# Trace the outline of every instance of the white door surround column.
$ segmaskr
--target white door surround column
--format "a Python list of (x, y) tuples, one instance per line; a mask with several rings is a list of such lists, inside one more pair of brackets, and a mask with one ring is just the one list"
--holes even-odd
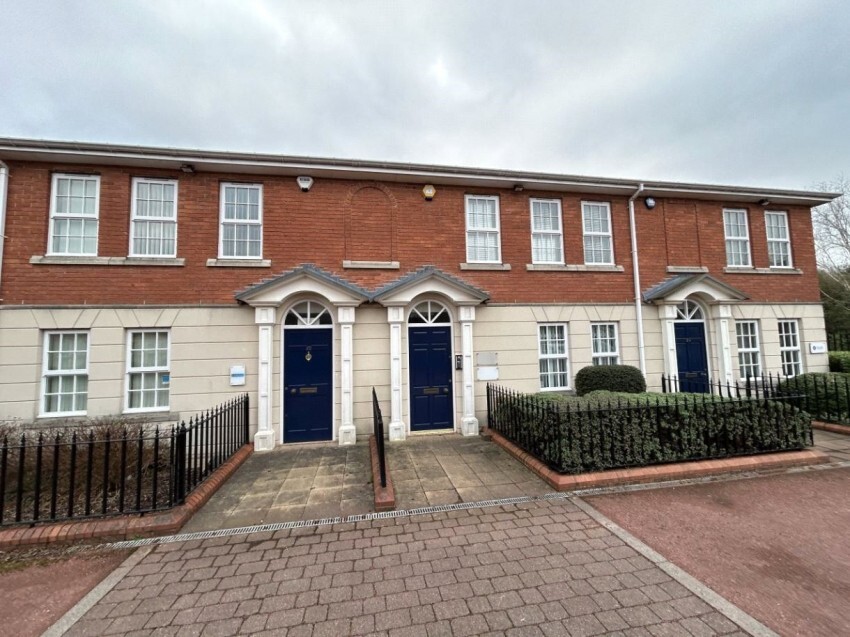
[(271, 420), (272, 382), (273, 340), (276, 311), (276, 307), (255, 307), (255, 322), (258, 326), (258, 401), (257, 405), (258, 429), (254, 437), (254, 445), (255, 451), (268, 451), (273, 449), (275, 444), (275, 438)]
[(406, 439), (407, 428), (402, 418), (402, 327), (404, 320), (404, 306), (389, 306), (387, 310), (387, 318), (390, 328), (390, 382), (391, 415), (389, 427), (389, 441), (402, 441)]
[(715, 318), (715, 326), (717, 337), (718, 377), (718, 381), (722, 383), (732, 384), (734, 382), (729, 331), (729, 322), (731, 318), (731, 307), (728, 305), (721, 304), (715, 306), (714, 312)]
[(355, 319), (355, 307), (341, 305), (338, 309), (338, 321), (340, 328), (341, 366), (341, 421), (338, 435), (339, 445), (352, 445), (356, 443), (356, 431), (353, 421), (353, 326)]
[(465, 436), (479, 435), (479, 422), (475, 415), (474, 377), (473, 372), (473, 323), (475, 319), (475, 306), (459, 306), (459, 314), (461, 329), (462, 375), (463, 382), (462, 397), (463, 414), (461, 422), (461, 433)]

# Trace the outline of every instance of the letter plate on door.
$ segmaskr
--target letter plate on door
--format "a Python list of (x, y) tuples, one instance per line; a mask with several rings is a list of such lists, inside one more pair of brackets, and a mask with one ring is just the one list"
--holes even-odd
[(318, 392), (318, 388), (316, 387), (302, 387), (300, 388), (299, 389), (299, 394), (317, 394)]
[(438, 394), (439, 392), (439, 388), (437, 387), (428, 387), (423, 389), (423, 394), (428, 395)]

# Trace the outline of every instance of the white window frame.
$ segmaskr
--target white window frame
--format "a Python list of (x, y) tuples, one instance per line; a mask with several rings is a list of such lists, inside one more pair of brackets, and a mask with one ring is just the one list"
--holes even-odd
[[(585, 265), (614, 265), (615, 261), (611, 207), (610, 202), (592, 201), (581, 201), (582, 213), (582, 246), (584, 254), (584, 261)], [(588, 237), (602, 237), (608, 239), (610, 255), (610, 261), (589, 261), (585, 240)], [(586, 218), (587, 210), (586, 206), (601, 206), (605, 209), (607, 216), (608, 232), (588, 231), (586, 228)]]
[[(51, 377), (74, 376), (85, 376), (87, 381), (89, 380), (90, 357), (91, 347), (91, 336), (89, 330), (51, 330), (44, 332), (42, 347), (42, 368), (41, 387), (39, 405), (39, 417), (58, 417), (81, 416), (87, 414), (87, 410), (57, 411), (46, 411), (47, 379)], [(49, 340), (52, 335), (86, 335), (86, 364), (84, 368), (78, 368), (71, 370), (48, 370)], [(86, 396), (86, 405), (88, 406), (89, 391), (87, 385)]]
[[(563, 221), (561, 200), (555, 199), (531, 198), (529, 205), (531, 228), (531, 234), (532, 264), (551, 265), (561, 265), (565, 263), (564, 245), (563, 238)], [(535, 203), (544, 204), (555, 205), (557, 209), (557, 215), (558, 225), (557, 230), (544, 230), (535, 228), (534, 208)], [(561, 258), (558, 260), (546, 260), (540, 259), (535, 256), (534, 236), (553, 236), (557, 237)]]
[[(178, 216), (178, 180), (174, 179), (158, 178), (134, 177), (132, 181), (131, 197), (131, 210), (129, 247), (128, 252), (129, 256), (150, 259), (171, 259), (176, 258), (177, 250)], [(169, 254), (152, 254), (138, 253), (134, 250), (136, 226), (136, 222), (174, 223), (174, 251)], [(138, 187), (140, 183), (170, 185), (174, 186), (174, 217), (156, 216), (137, 216)]]
[[(464, 199), (465, 205), (466, 263), (495, 264), (502, 264), (500, 220), (500, 203), (499, 196), (493, 195), (472, 195), (467, 194)], [(474, 260), (469, 258), (470, 240), (471, 233), (495, 234), (497, 239), (496, 245), (497, 251), (497, 258), (494, 260)], [(474, 228), (470, 227), (469, 202), (472, 200), (487, 200), (495, 202), (495, 228)]]
[[(730, 268), (752, 268), (752, 252), (749, 229), (749, 221), (747, 209), (741, 208), (723, 208), (724, 245), (726, 254), (726, 266)], [(729, 236), (727, 229), (727, 223), (726, 221), (727, 213), (742, 213), (744, 216), (744, 222), (745, 236)], [(745, 242), (746, 246), (747, 264), (734, 264), (730, 263), (729, 241), (741, 241)]]
[[(540, 391), (561, 391), (571, 389), (570, 383), (571, 379), (570, 369), (569, 340), (569, 327), (568, 323), (537, 323), (537, 329), (538, 351), (538, 381), (540, 384)], [(539, 366), (539, 362), (543, 360), (558, 360), (561, 359), (565, 360), (565, 368), (566, 384), (562, 386), (554, 386), (544, 387), (540, 379), (541, 374)], [(564, 343), (564, 354), (543, 354), (542, 349), (541, 327), (557, 327), (563, 329)], [(552, 374), (552, 372), (547, 372), (547, 374)]]
[[(592, 362), (593, 366), (611, 364), (615, 365), (620, 364), (619, 337), (619, 332), (618, 323), (614, 322), (595, 322), (591, 324), (591, 342)], [(613, 327), (614, 333), (614, 350), (611, 352), (596, 352), (597, 338), (595, 334), (595, 329), (600, 327)], [(603, 358), (614, 358), (614, 363), (600, 363), (596, 361)], [(608, 340), (606, 335), (605, 340)]]
[[(778, 321), (778, 332), (780, 355), (781, 372), (784, 377), (790, 377), (804, 373), (800, 328), (800, 323), (798, 319), (783, 319)], [(783, 345), (783, 324), (794, 325), (793, 335), (796, 341), (796, 345)], [(785, 373), (786, 369), (786, 354), (796, 352), (796, 359), (797, 374), (788, 375)]]
[[(68, 256), (91, 257), (97, 256), (99, 248), (99, 216), (100, 184), (100, 175), (67, 173), (53, 173), (51, 181), (49, 228), (46, 255), (51, 256)], [(82, 221), (94, 221), (97, 229), (95, 236), (95, 247), (94, 252), (58, 252), (53, 250), (55, 222), (57, 220), (71, 220), (78, 219)], [(79, 179), (90, 180), (95, 183), (94, 214), (76, 213), (67, 212), (61, 213), (57, 211), (58, 183), (59, 179)]]
[[(761, 346), (761, 337), (758, 320), (740, 320), (735, 322), (736, 336), (736, 343), (738, 354), (738, 371), (740, 380), (757, 380), (761, 378), (763, 373)], [(741, 338), (753, 337), (755, 341), (755, 347), (742, 347), (741, 342)], [(754, 364), (757, 368), (758, 374), (754, 375), (749, 375), (742, 373), (743, 367), (753, 367)], [(739, 332), (739, 328), (747, 324), (753, 328), (752, 334), (747, 334), (743, 335)], [(742, 359), (742, 354), (755, 354), (755, 363), (751, 362), (744, 362)]]
[[(218, 258), (224, 260), (254, 260), (259, 261), (263, 259), (264, 238), (263, 225), (263, 183), (222, 182), (220, 185), (220, 206), (219, 229), (219, 239)], [(260, 228), (260, 254), (257, 256), (243, 256), (237, 255), (229, 256), (225, 256), (223, 251), (224, 239), (224, 225), (258, 225)], [(258, 203), (258, 220), (225, 220), (225, 214), (226, 200), (225, 195), (225, 191), (227, 187), (246, 188), (255, 188), (259, 190)]]
[[(168, 393), (168, 404), (164, 406), (130, 408), (130, 379), (133, 374), (155, 373), (157, 374), (164, 373), (170, 376), (172, 339), (170, 329), (150, 328), (148, 329), (134, 329), (126, 331), (124, 399), (124, 413), (133, 413), (166, 412), (170, 410), (171, 387), (169, 378)], [(166, 356), (167, 356), (166, 366), (148, 366), (132, 367), (132, 342), (134, 334), (146, 334), (144, 333), (166, 334), (167, 340)]]
[[(790, 232), (790, 227), (788, 215), (786, 211), (765, 211), (765, 232), (767, 239), (769, 267), (771, 268), (786, 269), (793, 268), (793, 259)], [(771, 239), (768, 234), (768, 218), (770, 215), (784, 219), (785, 239)], [(785, 244), (787, 248), (788, 260), (788, 265), (775, 265), (772, 261), (772, 257), (770, 248), (771, 244)]]

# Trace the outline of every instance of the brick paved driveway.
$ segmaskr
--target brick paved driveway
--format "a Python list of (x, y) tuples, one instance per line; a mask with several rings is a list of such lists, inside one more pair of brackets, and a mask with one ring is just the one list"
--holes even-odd
[(337, 637), (372, 633), (393, 636), (508, 634), (513, 635), (661, 635), (746, 634), (737, 627), (565, 498), (494, 507), (313, 527), (156, 545), (138, 564), (69, 631), (69, 635), (229, 635), (240, 634)]

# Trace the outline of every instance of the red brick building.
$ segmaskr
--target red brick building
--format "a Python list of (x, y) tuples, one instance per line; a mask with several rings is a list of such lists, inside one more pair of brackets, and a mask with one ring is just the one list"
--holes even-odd
[(34, 420), (129, 413), (167, 420), (207, 407), (241, 390), (251, 393), (258, 450), (282, 442), (333, 438), (347, 444), (370, 429), (372, 386), (389, 409), (391, 437), (438, 428), (476, 433), (485, 410), (484, 385), (492, 379), (524, 391), (571, 391), (576, 371), (585, 365), (619, 363), (640, 366), (655, 389), (663, 372), (699, 387), (707, 380), (730, 382), (767, 372), (790, 374), (827, 369), (811, 222), (810, 208), (834, 198), (824, 193), (596, 178), (449, 167), (11, 139), (0, 139), (0, 207), (4, 223), (0, 280), (0, 420)]

